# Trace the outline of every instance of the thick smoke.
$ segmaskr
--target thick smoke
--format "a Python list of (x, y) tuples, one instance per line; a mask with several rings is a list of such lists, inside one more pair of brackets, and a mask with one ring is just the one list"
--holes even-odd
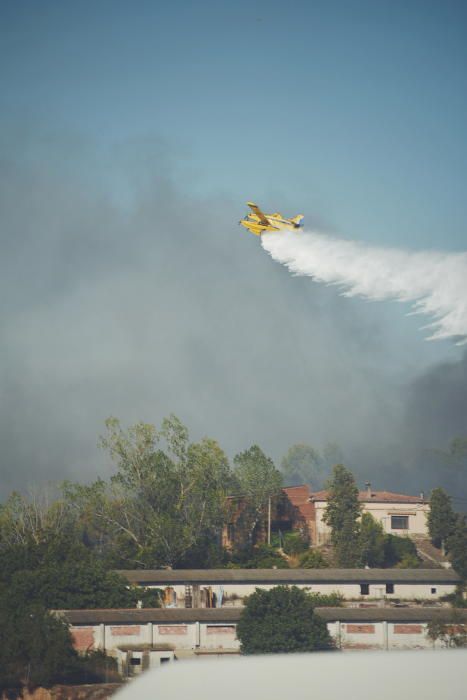
[(442, 483), (454, 493), (461, 488), (462, 474), (431, 458), (428, 470), (425, 448), (447, 450), (451, 439), (466, 434), (467, 357), (449, 343), (421, 343), (413, 318), (404, 317), (392, 304), (364, 305), (357, 299), (345, 299), (324, 285), (311, 285), (305, 277), (292, 280), (284, 267), (270, 264), (256, 238), (237, 226), (239, 202), (211, 192), (206, 199), (193, 194), (183, 160), (156, 139), (126, 144), (102, 155), (92, 142), (76, 134), (51, 135), (29, 128), (0, 130), (0, 329), (2, 336), (0, 364), (0, 501), (13, 489), (65, 478), (86, 481), (111, 474), (113, 466), (96, 444), (107, 416), (116, 414), (126, 426), (140, 419), (159, 425), (164, 416), (173, 411), (189, 426), (193, 440), (207, 434), (217, 439), (230, 456), (256, 442), (278, 463), (291, 444), (305, 441), (320, 451), (326, 443), (337, 442), (361, 486), (369, 479), (374, 487), (417, 492)]
[(266, 234), (262, 236), (262, 246), (275, 260), (287, 266), (290, 271), (301, 276), (312, 276), (316, 281), (341, 286), (344, 296), (358, 296), (371, 300), (395, 300), (412, 303), (412, 313), (428, 315), (433, 321), (423, 327), (429, 329), (429, 339), (454, 338), (460, 344), (467, 342), (467, 253), (415, 252), (378, 247), (366, 246), (357, 242), (342, 240), (315, 232), (299, 233), (290, 231), (277, 234)]

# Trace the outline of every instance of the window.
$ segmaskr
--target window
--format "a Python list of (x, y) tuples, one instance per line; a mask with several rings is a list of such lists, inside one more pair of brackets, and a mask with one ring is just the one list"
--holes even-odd
[(392, 515), (391, 518), (391, 529), (396, 530), (396, 529), (401, 530), (408, 530), (409, 528), (408, 516), (400, 516)]
[(386, 594), (393, 594), (394, 592), (394, 584), (392, 583), (387, 583), (386, 586)]
[(369, 595), (369, 584), (367, 583), (363, 583), (361, 584), (360, 585), (360, 594), (363, 595)]
[(160, 658), (160, 662), (161, 664), (166, 663), (171, 661), (170, 657), (162, 657)]
[(437, 589), (436, 587), (432, 587), (431, 590), (431, 594), (435, 594), (437, 593)]
[(130, 663), (132, 666), (136, 666), (141, 665), (141, 658), (139, 657), (133, 657), (130, 659)]

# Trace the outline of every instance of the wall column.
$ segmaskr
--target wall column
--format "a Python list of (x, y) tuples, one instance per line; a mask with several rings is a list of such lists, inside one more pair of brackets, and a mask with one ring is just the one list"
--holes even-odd
[(383, 640), (383, 647), (386, 652), (389, 648), (388, 631), (388, 624), (387, 620), (382, 622)]
[(106, 650), (105, 641), (105, 625), (106, 624), (103, 623), (99, 624), (97, 640), (97, 649), (104, 651)]

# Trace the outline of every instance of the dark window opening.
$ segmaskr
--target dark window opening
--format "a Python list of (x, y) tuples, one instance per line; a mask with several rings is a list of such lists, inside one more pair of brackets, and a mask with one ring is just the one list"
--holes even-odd
[(367, 583), (364, 583), (360, 584), (360, 594), (363, 595), (368, 595), (369, 593), (369, 584)]
[(431, 590), (431, 594), (435, 594), (437, 593), (437, 589), (436, 587), (432, 587)]
[(170, 662), (170, 657), (162, 657), (160, 658), (160, 662), (161, 664), (165, 663)]
[(408, 516), (391, 516), (391, 529), (409, 530), (409, 520)]
[(387, 583), (386, 586), (386, 594), (393, 594), (394, 592), (394, 584), (392, 583)]
[(133, 666), (141, 665), (141, 658), (137, 657), (132, 657), (130, 660), (130, 664)]

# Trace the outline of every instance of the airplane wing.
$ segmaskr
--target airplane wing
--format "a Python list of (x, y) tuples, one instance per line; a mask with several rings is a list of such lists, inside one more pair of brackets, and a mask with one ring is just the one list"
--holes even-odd
[(264, 214), (259, 208), (257, 205), (251, 202), (247, 202), (247, 204), (258, 217), (261, 224), (268, 226), (270, 222), (269, 221)]

